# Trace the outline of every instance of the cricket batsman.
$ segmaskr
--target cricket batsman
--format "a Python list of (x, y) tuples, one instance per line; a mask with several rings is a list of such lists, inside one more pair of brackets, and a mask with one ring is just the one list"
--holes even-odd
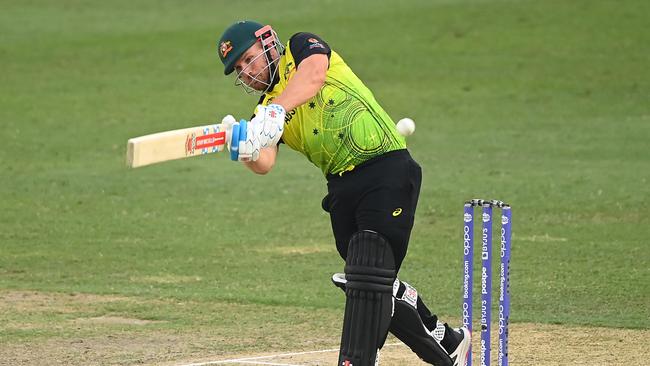
[(396, 277), (405, 257), (412, 228), (421, 184), (421, 168), (409, 155), (404, 137), (397, 133), (394, 122), (378, 103), (371, 92), (353, 72), (341, 57), (318, 35), (303, 32), (295, 34), (284, 44), (272, 28), (253, 21), (239, 21), (225, 30), (217, 44), (219, 57), (225, 68), (225, 76), (235, 72), (235, 83), (247, 92), (261, 96), (250, 121), (237, 122), (229, 115), (223, 120), (233, 132), (229, 147), (232, 159), (240, 161), (256, 174), (266, 174), (273, 168), (281, 144), (298, 151), (321, 170), (327, 181), (328, 193), (322, 202), (323, 209), (329, 213), (338, 252), (345, 262), (344, 273), (333, 275), (332, 282), (345, 291), (346, 301), (338, 365), (371, 366), (375, 364), (389, 331), (407, 345), (425, 362), (440, 366), (465, 365), (470, 343), (470, 333), (465, 327), (453, 329), (430, 312), (415, 288)]

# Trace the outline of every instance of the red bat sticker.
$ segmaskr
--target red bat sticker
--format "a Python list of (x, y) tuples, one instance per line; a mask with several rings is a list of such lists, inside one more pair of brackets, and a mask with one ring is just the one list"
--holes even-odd
[(193, 134), (187, 136), (185, 147), (187, 155), (194, 154), (195, 149), (204, 149), (224, 145), (226, 141), (226, 131), (218, 132), (197, 137)]
[(186, 155), (189, 155), (194, 153), (194, 149), (195, 135), (193, 134), (191, 134), (187, 136), (185, 146), (186, 151)]
[(224, 145), (226, 141), (226, 135), (225, 131), (221, 131), (223, 132), (218, 132), (202, 136), (196, 137), (195, 149), (201, 149), (207, 148)]

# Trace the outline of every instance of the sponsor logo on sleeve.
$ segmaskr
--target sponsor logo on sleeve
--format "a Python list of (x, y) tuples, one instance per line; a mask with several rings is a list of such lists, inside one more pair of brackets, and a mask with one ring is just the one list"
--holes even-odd
[(310, 38), (309, 37), (308, 42), (312, 44), (310, 44), (309, 49), (320, 48), (324, 49), (325, 48), (321, 43), (320, 41), (315, 38)]
[(404, 293), (402, 297), (402, 301), (403, 300), (415, 308), (417, 308), (417, 302), (418, 294), (416, 289), (408, 284), (402, 281), (406, 288)]

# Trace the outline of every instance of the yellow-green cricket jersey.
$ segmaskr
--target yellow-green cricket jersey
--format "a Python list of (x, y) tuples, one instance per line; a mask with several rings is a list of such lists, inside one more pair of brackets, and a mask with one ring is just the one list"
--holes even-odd
[(325, 174), (341, 174), (370, 159), (391, 151), (406, 148), (405, 139), (396, 131), (394, 122), (378, 103), (371, 92), (353, 72), (339, 55), (335, 52), (318, 36), (308, 33), (297, 33), (287, 42), (285, 53), (280, 59), (278, 72), (279, 78), (273, 88), (262, 97), (261, 104), (270, 105), (273, 99), (282, 93), (302, 60), (315, 53), (325, 54), (329, 55), (329, 66), (324, 85), (316, 95), (301, 106), (287, 112), (282, 140), (289, 147), (303, 154)]

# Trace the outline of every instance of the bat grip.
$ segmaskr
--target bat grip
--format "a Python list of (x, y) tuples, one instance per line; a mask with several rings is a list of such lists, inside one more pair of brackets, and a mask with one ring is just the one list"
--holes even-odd
[(231, 160), (236, 161), (238, 160), (239, 152), (239, 142), (246, 140), (247, 136), (247, 123), (248, 123), (245, 119), (241, 119), (239, 123), (233, 124), (232, 128), (230, 148), (230, 154)]

